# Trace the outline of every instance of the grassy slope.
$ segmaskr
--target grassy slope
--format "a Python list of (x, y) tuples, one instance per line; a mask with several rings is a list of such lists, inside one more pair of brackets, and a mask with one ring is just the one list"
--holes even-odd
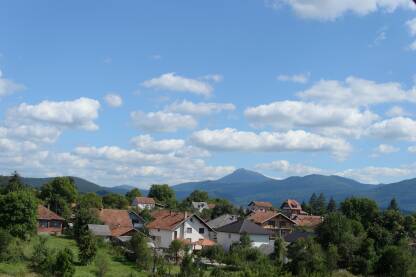
[[(138, 276), (136, 277), (149, 276), (145, 273), (139, 272), (133, 263), (123, 260), (118, 260), (116, 257), (112, 257), (110, 266), (110, 270), (107, 276)], [(39, 276), (31, 272), (31, 271), (26, 262), (19, 262), (21, 263), (12, 264), (0, 263), (0, 276)], [(50, 247), (58, 250), (63, 249), (66, 247), (69, 247), (77, 257), (78, 251), (76, 244), (74, 240), (60, 237), (50, 237), (47, 243)], [(91, 277), (95, 276), (95, 268), (94, 264), (86, 266), (76, 266), (76, 271), (75, 276), (80, 277)], [(37, 239), (35, 238), (27, 244), (25, 251), (25, 256), (30, 257), (33, 253), (33, 246)], [(99, 251), (109, 251), (103, 248)]]

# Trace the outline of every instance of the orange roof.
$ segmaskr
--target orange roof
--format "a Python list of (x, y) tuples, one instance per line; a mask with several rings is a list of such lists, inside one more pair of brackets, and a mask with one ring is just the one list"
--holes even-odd
[(164, 210), (160, 210), (153, 213), (152, 212), (153, 221), (150, 222), (145, 226), (149, 229), (156, 229), (171, 230), (175, 228), (176, 226), (187, 218), (193, 215), (191, 214), (187, 214), (183, 212), (177, 212)]
[(147, 197), (136, 197), (135, 199), (138, 204), (155, 204), (155, 200), (153, 198)]
[(216, 244), (214, 241), (207, 239), (201, 239), (193, 243), (195, 245), (199, 245), (203, 247), (212, 246)]
[(295, 200), (291, 199), (287, 199), (283, 204), (282, 207), (285, 203), (286, 204), (288, 205), (290, 209), (297, 210), (301, 210), (302, 208), (300, 204)]
[(113, 236), (119, 236), (124, 234), (133, 229), (133, 225), (128, 212), (127, 210), (109, 209), (101, 209), (99, 213), (99, 219), (106, 225), (108, 225), (111, 231)]
[(214, 204), (208, 204), (208, 208), (211, 209), (215, 208), (217, 206)]
[(254, 212), (249, 215), (248, 219), (252, 220), (253, 222), (258, 224), (262, 224), (267, 221), (275, 217), (280, 216), (284, 217), (286, 219), (295, 223), (294, 221), (289, 218), (285, 215), (281, 213), (273, 211), (268, 211), (264, 212), (258, 211), (256, 212)]
[(262, 207), (270, 208), (272, 207), (272, 203), (263, 201), (253, 201), (249, 204), (254, 203), (255, 206)]
[(37, 210), (37, 219), (50, 220), (57, 220), (64, 221), (64, 218), (55, 213), (42, 205), (38, 205)]
[(322, 223), (323, 219), (321, 216), (305, 215), (297, 215), (292, 218), (292, 219), (298, 226), (309, 227), (315, 227), (320, 224)]

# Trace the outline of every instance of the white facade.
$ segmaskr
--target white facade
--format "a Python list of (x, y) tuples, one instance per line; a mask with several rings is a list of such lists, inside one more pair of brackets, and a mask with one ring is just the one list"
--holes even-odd
[(134, 206), (141, 210), (145, 209), (149, 209), (150, 210), (155, 208), (155, 204), (154, 203), (148, 204), (140, 203), (136, 200), (138, 199), (134, 199), (132, 203), (132, 206)]
[[(239, 242), (240, 240), (241, 235), (236, 233), (217, 232), (217, 243), (220, 245), (227, 251), (229, 250), (231, 245), (236, 242)], [(270, 243), (269, 236), (270, 235), (249, 235), (253, 247), (257, 247), (257, 248), (263, 245), (267, 245)]]
[(199, 241), (201, 239), (211, 239), (212, 235), (213, 235), (211, 230), (196, 217), (192, 216), (185, 221), (180, 224), (173, 230), (149, 229), (149, 233), (154, 239), (156, 247), (164, 248), (168, 248), (173, 240), (177, 239), (184, 240), (188, 240), (192, 243)]

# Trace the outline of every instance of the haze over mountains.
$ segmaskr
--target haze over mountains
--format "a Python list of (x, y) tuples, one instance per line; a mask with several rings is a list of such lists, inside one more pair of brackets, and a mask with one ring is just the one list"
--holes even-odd
[[(396, 197), (401, 209), (411, 211), (416, 210), (416, 178), (395, 183), (379, 185), (373, 185), (361, 183), (354, 180), (338, 176), (310, 175), (302, 177), (291, 177), (280, 180), (273, 179), (256, 172), (244, 169), (239, 169), (234, 172), (217, 180), (211, 180), (196, 182), (190, 182), (172, 186), (177, 195), (177, 198), (182, 199), (195, 189), (207, 191), (213, 197), (221, 197), (226, 198), (238, 205), (245, 205), (252, 200), (260, 200), (269, 201), (278, 206), (287, 198), (293, 198), (299, 201), (308, 200), (312, 193), (324, 193), (328, 200), (332, 195), (338, 202), (350, 196), (363, 196), (372, 198), (382, 207), (386, 207), (392, 198)], [(103, 187), (88, 181), (81, 178), (73, 177), (78, 188), (82, 192), (96, 192), (102, 195), (111, 192), (123, 194), (133, 188), (132, 186), (124, 185), (113, 187)], [(38, 187), (52, 179), (50, 178), (22, 178), (26, 184)], [(142, 190), (143, 195), (148, 191)]]

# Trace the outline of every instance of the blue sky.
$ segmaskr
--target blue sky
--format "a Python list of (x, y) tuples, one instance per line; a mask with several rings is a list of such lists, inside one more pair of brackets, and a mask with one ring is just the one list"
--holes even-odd
[(315, 173), (340, 175), (371, 183), (389, 182), (414, 177), (416, 169), (416, 5), (406, 0), (373, 0), (351, 1), (321, 0), (133, 1), (23, 1), (0, 1), (0, 174), (8, 174), (15, 169), (25, 176), (77, 175), (107, 186), (129, 184), (144, 187), (156, 182), (174, 184), (184, 181), (218, 178), (241, 167), (255, 170), (276, 178)]

